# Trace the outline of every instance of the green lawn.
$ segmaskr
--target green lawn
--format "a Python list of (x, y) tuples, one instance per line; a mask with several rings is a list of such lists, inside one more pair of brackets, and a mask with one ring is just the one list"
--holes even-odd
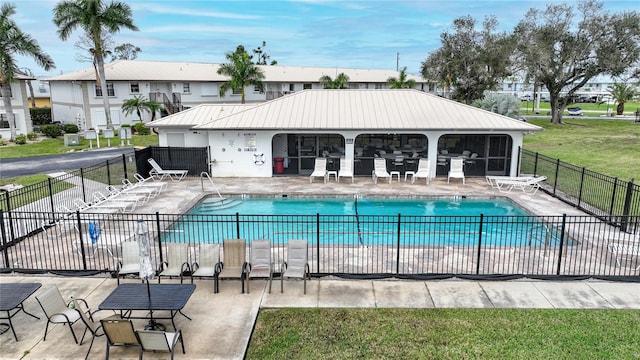
[[(10, 145), (0, 146), (0, 158), (12, 158), (45, 155), (59, 154), (71, 151), (77, 151), (88, 150), (90, 147), (90, 141), (85, 139), (80, 135), (80, 146), (65, 146), (63, 137), (53, 139), (49, 138), (45, 138), (39, 141), (33, 142), (23, 145)], [(154, 145), (158, 146), (158, 139), (157, 135), (147, 135), (143, 136), (133, 135), (131, 141), (131, 145), (123, 147), (139, 146), (144, 147)], [(111, 141), (111, 147), (120, 147), (120, 140), (114, 137)], [(100, 142), (101, 147), (107, 147), (108, 141), (101, 137)], [(92, 146), (97, 149), (97, 143), (94, 139)]]
[(635, 359), (640, 358), (640, 338), (637, 333), (640, 322), (640, 310), (567, 310), (545, 309), (289, 309), (261, 309), (247, 352), (246, 359)]
[(640, 124), (625, 120), (602, 120), (568, 119), (564, 118), (564, 124), (550, 124), (549, 119), (530, 119), (530, 123), (543, 127), (544, 131), (529, 134), (524, 137), (524, 149), (536, 152), (554, 158), (559, 158), (564, 162), (571, 163), (601, 173), (627, 180), (634, 178), (640, 181)]

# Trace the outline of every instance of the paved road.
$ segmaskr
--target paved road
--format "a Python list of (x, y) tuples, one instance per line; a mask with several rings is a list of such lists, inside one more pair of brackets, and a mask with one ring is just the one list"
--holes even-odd
[(20, 176), (54, 172), (77, 169), (90, 166), (120, 156), (125, 153), (130, 153), (135, 150), (131, 148), (115, 148), (110, 149), (103, 149), (54, 155), (50, 155), (21, 158), (14, 158), (0, 159), (0, 178), (10, 178)]

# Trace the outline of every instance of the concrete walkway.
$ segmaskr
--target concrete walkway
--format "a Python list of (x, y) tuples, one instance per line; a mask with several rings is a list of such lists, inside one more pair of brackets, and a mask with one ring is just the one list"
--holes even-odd
[[(453, 279), (449, 280), (418, 281), (398, 280), (347, 280), (328, 277), (311, 280), (307, 285), (307, 295), (303, 294), (303, 282), (294, 280), (284, 281), (284, 293), (280, 293), (279, 280), (273, 282), (273, 292), (269, 295), (265, 280), (252, 280), (252, 294), (241, 294), (239, 281), (230, 280), (221, 282), (220, 293), (214, 295), (212, 280), (195, 281), (197, 288), (183, 311), (194, 320), (177, 315), (176, 323), (184, 334), (186, 355), (177, 350), (176, 359), (242, 359), (260, 308), (305, 307), (350, 308), (545, 308), (572, 309), (640, 309), (640, 283), (615, 283), (595, 280), (572, 282), (518, 280), (514, 281), (470, 281)], [(16, 342), (10, 331), (0, 335), (0, 359), (83, 359), (90, 345), (88, 339), (80, 346), (75, 344), (67, 328), (59, 325), (51, 326), (46, 341), (42, 341), (46, 320), (35, 298), (42, 288), (24, 303), (25, 309), (41, 317), (39, 321), (20, 312), (13, 320), (20, 341)], [(86, 299), (94, 310), (116, 286), (116, 279), (101, 277), (26, 276), (10, 274), (0, 276), (0, 282), (40, 282), (44, 287), (57, 285), (64, 297), (73, 296)], [(115, 359), (136, 359), (138, 354), (135, 348), (113, 347), (110, 356)], [(104, 336), (95, 340), (89, 359), (102, 359), (105, 355), (106, 342)], [(166, 354), (145, 353), (145, 359), (168, 359)], [(102, 311), (95, 315), (97, 319), (110, 316), (112, 312)], [(135, 328), (143, 328), (145, 321), (134, 319)], [(74, 324), (74, 329), (80, 336), (84, 325)]]

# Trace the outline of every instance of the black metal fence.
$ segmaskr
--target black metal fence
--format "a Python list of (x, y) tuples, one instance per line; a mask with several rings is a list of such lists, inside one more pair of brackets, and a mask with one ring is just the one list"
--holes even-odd
[(628, 227), (637, 229), (638, 223), (629, 223), (630, 215), (640, 215), (640, 184), (635, 184), (633, 179), (626, 181), (595, 172), (582, 167), (567, 163), (526, 150), (521, 150), (521, 157), (520, 172), (534, 175), (547, 176), (546, 183), (550, 185), (542, 188), (548, 193), (590, 214), (594, 215), (619, 227), (624, 231), (634, 231)]
[[(199, 259), (199, 243), (222, 243), (225, 238), (244, 238), (248, 245), (252, 239), (271, 239), (274, 270), (279, 273), (281, 261), (286, 258), (286, 243), (291, 239), (306, 239), (309, 244), (309, 255), (312, 272), (316, 275), (423, 278), (427, 277), (468, 276), (499, 278), (524, 276), (536, 278), (555, 277), (619, 277), (640, 280), (640, 260), (637, 255), (640, 233), (626, 233), (591, 216), (398, 216), (268, 215), (208, 215), (130, 214), (113, 217), (106, 214), (72, 213), (0, 212), (0, 222), (2, 226), (1, 263), (4, 270), (17, 272), (94, 273), (114, 271), (120, 258), (122, 242), (135, 240), (136, 223), (143, 219), (150, 229), (154, 244), (154, 256), (157, 267), (163, 261), (164, 245), (171, 242), (190, 243), (189, 263)], [(101, 227), (100, 235), (94, 244), (87, 229), (92, 221)], [(640, 219), (636, 216), (626, 220), (637, 223)], [(17, 231), (6, 231), (5, 225)], [(17, 236), (18, 230), (27, 236)]]
[(147, 160), (153, 157), (164, 169), (189, 169), (188, 176), (199, 176), (202, 171), (208, 171), (208, 148), (183, 148), (157, 147), (149, 147), (108, 160), (101, 162), (89, 167), (68, 171), (63, 175), (9, 192), (0, 192), (0, 210), (7, 211), (17, 210), (21, 211), (50, 212), (59, 211), (65, 207), (74, 210), (73, 199), (79, 199), (89, 202), (93, 193), (97, 191), (104, 192), (107, 185), (121, 186), (123, 179), (133, 180), (136, 172), (147, 177), (151, 168)]

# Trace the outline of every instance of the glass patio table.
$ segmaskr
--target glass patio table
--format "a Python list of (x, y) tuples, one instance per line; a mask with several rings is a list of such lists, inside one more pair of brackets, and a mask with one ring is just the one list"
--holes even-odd
[[(121, 284), (97, 307), (101, 310), (120, 310), (121, 314), (126, 313), (123, 317), (134, 318), (150, 319), (149, 328), (161, 328), (160, 324), (155, 323), (155, 320), (170, 320), (175, 331), (176, 327), (174, 321), (175, 316), (179, 313), (191, 321), (191, 318), (184, 314), (182, 310), (195, 290), (196, 284), (160, 284), (130, 283), (128, 284)], [(148, 311), (150, 316), (136, 317), (130, 316), (132, 311)], [(159, 317), (154, 314), (154, 311), (169, 311), (170, 316)]]
[(6, 312), (6, 316), (0, 317), (0, 320), (7, 320), (9, 323), (0, 323), (0, 325), (8, 326), (0, 331), (1, 334), (11, 329), (13, 333), (15, 340), (19, 341), (11, 320), (15, 315), (21, 311), (39, 320), (40, 318), (28, 312), (24, 309), (23, 302), (42, 286), (40, 283), (2, 283), (0, 286), (0, 312)]

